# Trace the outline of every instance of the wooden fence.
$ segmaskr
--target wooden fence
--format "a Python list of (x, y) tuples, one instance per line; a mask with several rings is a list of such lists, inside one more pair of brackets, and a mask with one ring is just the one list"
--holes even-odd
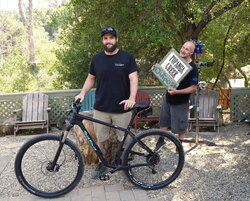
[(238, 121), (243, 119), (247, 114), (250, 115), (250, 88), (232, 88), (231, 90), (230, 88), (231, 100), (230, 108), (231, 110), (231, 120), (234, 121)]
[[(58, 119), (66, 113), (67, 109), (69, 109), (71, 104), (74, 99), (74, 96), (80, 93), (80, 89), (73, 90), (68, 90), (52, 91), (42, 92), (49, 95), (49, 107), (52, 108), (49, 114), (50, 122), (52, 125), (57, 123)], [(250, 88), (238, 88), (236, 89), (231, 89), (229, 94), (231, 98), (230, 99), (231, 105), (230, 103), (231, 119), (233, 121), (237, 121), (242, 119), (245, 114), (250, 114), (250, 98), (249, 96), (250, 92)], [(28, 93), (14, 93), (12, 94), (0, 94), (0, 123), (12, 117), (13, 117), (13, 111), (22, 107), (22, 97)], [(146, 91), (150, 96), (152, 105), (161, 106), (162, 102), (166, 89), (163, 87), (140, 87), (140, 89)], [(93, 96), (89, 96), (89, 102), (83, 106), (83, 110), (93, 110), (93, 106), (94, 100)], [(95, 88), (91, 91), (94, 92)], [(225, 105), (226, 108), (228, 101)]]
[[(66, 90), (54, 91), (50, 91), (42, 92), (49, 96), (49, 107), (51, 107), (51, 111), (49, 113), (50, 124), (55, 125), (60, 117), (62, 117), (70, 107), (70, 106), (73, 101), (75, 96), (80, 93), (80, 89), (73, 90)], [(23, 96), (27, 95), (29, 93), (14, 93), (12, 94), (0, 94), (0, 122), (4, 122), (5, 120), (13, 117), (13, 111), (17, 109), (22, 109), (22, 100)], [(161, 106), (163, 95), (165, 91), (165, 87), (140, 87), (140, 89), (148, 92), (150, 96), (152, 104)], [(88, 98), (85, 97), (84, 105), (82, 105), (82, 110), (93, 110), (94, 97), (90, 94), (96, 89), (93, 89), (89, 94)]]
[[(57, 120), (63, 115), (64, 115), (67, 110), (72, 102), (75, 95), (80, 93), (80, 90), (64, 90), (60, 91), (54, 91), (42, 92), (49, 96), (49, 106), (52, 110), (49, 113), (49, 117), (51, 124), (56, 124)], [(13, 117), (13, 116), (12, 112), (17, 109), (21, 109), (22, 107), (22, 100), (23, 96), (27, 95), (29, 93), (17, 93), (13, 94), (4, 94), (0, 95), (0, 121), (2, 122), (7, 119)]]
[(230, 108), (230, 88), (225, 88), (221, 89), (215, 89), (215, 92), (216, 90), (219, 94), (219, 103), (222, 107), (223, 110), (228, 110), (226, 109)]

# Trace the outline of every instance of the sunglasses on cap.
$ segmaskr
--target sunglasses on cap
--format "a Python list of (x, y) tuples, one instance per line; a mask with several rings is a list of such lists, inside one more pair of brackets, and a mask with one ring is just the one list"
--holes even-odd
[(116, 32), (114, 28), (109, 26), (107, 27), (105, 27), (101, 29), (101, 36), (105, 35), (103, 34), (108, 34), (109, 33), (115, 36), (116, 36)]

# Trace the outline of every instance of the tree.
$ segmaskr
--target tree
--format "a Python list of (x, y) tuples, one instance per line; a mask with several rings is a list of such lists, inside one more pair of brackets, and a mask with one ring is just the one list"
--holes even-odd
[(61, 48), (57, 53), (59, 59), (62, 63), (57, 67), (61, 74), (61, 84), (66, 83), (67, 87), (80, 88), (84, 79), (86, 76), (91, 57), (95, 53), (101, 50), (99, 31), (101, 27), (108, 25), (114, 25), (118, 31), (119, 43), (119, 47), (129, 51), (134, 54), (140, 67), (140, 74), (148, 79), (140, 79), (140, 85), (146, 85), (159, 84), (154, 77), (149, 71), (150, 66), (155, 63), (160, 61), (170, 49), (172, 47), (179, 48), (183, 41), (190, 39), (194, 39), (198, 40), (202, 34), (206, 31), (207, 26), (215, 21), (222, 19), (224, 15), (246, 2), (246, 0), (223, 0), (219, 1), (211, 0), (199, 0), (195, 1), (187, 0), (166, 1), (160, 0), (142, 0), (132, 1), (128, 0), (120, 1), (114, 1), (104, 0), (100, 1), (94, 0), (71, 0), (65, 7), (61, 16), (63, 26), (60, 38), (62, 44)]
[(240, 71), (245, 80), (245, 86), (248, 87), (248, 79), (249, 79), (243, 71), (242, 72), (240, 68), (248, 64), (248, 56), (250, 53), (248, 46), (249, 46), (249, 29), (250, 29), (248, 21), (249, 5), (245, 2), (235, 9), (234, 12), (227, 13), (219, 19), (217, 19), (209, 24), (201, 36), (201, 40), (206, 42), (205, 53), (202, 58), (204, 60), (214, 60), (216, 61), (214, 66), (209, 68), (205, 67), (202, 67), (201, 72), (201, 79), (210, 82), (210, 80), (217, 78), (216, 85), (212, 83), (214, 87), (224, 87), (226, 83), (230, 86), (229, 79), (236, 78), (240, 78), (236, 76), (238, 75)]
[[(34, 26), (34, 35), (36, 39), (36, 58), (37, 60), (36, 65), (30, 65), (27, 59), (29, 52), (26, 47), (27, 47), (27, 31), (23, 24), (20, 20), (18, 14), (10, 12), (0, 12), (0, 18), (2, 19), (0, 22), (0, 30), (1, 34), (0, 43), (0, 89), (1, 93), (9, 93), (18, 92), (33, 91), (50, 90), (55, 89), (53, 84), (57, 78), (58, 74), (54, 67), (56, 62), (56, 56), (55, 58), (54, 48), (57, 46), (53, 40), (49, 40), (49, 36), (40, 23), (40, 18), (36, 18), (39, 22), (35, 21), (33, 23), (40, 26)], [(39, 15), (37, 14), (35, 9), (34, 14)]]
[(35, 63), (35, 48), (34, 43), (33, 26), (33, 1), (31, 0), (29, 0), (28, 9), (28, 18), (26, 17), (26, 13), (24, 9), (23, 2), (23, 0), (18, 0), (18, 5), (19, 11), (21, 18), (22, 21), (27, 30), (28, 36), (29, 55), (29, 60), (30, 64)]
[(0, 50), (0, 89), (1, 93), (7, 93), (23, 91), (27, 90), (27, 84), (30, 78), (27, 72), (26, 62), (25, 55), (27, 55), (26, 50), (23, 46), (26, 38), (26, 33), (22, 23), (17, 20), (17, 16), (9, 13), (1, 12), (0, 15), (1, 21), (0, 28), (1, 32), (0, 45), (1, 49)]
[[(199, 36), (203, 29), (212, 21), (218, 18), (227, 12), (240, 5), (244, 0), (223, 1), (209, 0), (204, 1), (179, 0), (175, 1), (176, 3), (171, 2), (162, 0), (156, 0), (157, 4), (160, 12), (161, 10), (161, 15), (163, 23), (175, 33), (179, 38), (182, 43), (186, 40), (192, 39), (197, 40), (199, 39)], [(170, 10), (175, 11), (173, 15), (170, 15), (169, 12)]]

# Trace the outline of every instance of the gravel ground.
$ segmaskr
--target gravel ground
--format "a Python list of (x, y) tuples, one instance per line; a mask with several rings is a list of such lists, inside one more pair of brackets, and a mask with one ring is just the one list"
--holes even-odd
[[(250, 125), (246, 123), (231, 123), (222, 127), (219, 135), (215, 139), (216, 146), (208, 146), (207, 142), (213, 141), (213, 134), (209, 133), (201, 133), (200, 142), (197, 147), (193, 141), (195, 135), (191, 132), (184, 144), (185, 158), (185, 163), (181, 174), (175, 181), (168, 186), (162, 189), (153, 191), (147, 191), (149, 197), (154, 198), (154, 197), (161, 198), (166, 201), (172, 200), (177, 201), (217, 201), (228, 200), (246, 201), (250, 200), (250, 193), (249, 188), (250, 186), (249, 165), (250, 135), (245, 134), (250, 131)], [(23, 195), (29, 194), (20, 185), (15, 177), (13, 165), (15, 155), (19, 148), (30, 136), (8, 136), (4, 137), (0, 137), (0, 186), (0, 198)], [(85, 170), (83, 178), (77, 188), (82, 188), (96, 185), (122, 183), (127, 189), (136, 188), (127, 179), (122, 172), (118, 172), (112, 175), (111, 180), (104, 182), (97, 180), (92, 180), (90, 176), (94, 167), (90, 166), (85, 166)]]

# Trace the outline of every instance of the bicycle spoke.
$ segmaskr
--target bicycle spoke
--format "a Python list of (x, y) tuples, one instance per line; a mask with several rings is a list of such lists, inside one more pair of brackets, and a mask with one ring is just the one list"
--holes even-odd
[[(147, 146), (146, 150), (144, 146), (139, 145), (142, 143), (135, 142), (127, 151), (128, 158), (125, 164), (132, 166), (126, 173), (130, 180), (137, 185), (141, 187), (149, 189), (154, 188), (156, 189), (168, 184), (178, 176), (175, 175), (178, 169), (178, 175), (181, 170), (183, 164), (179, 164), (179, 156), (180, 158), (179, 152), (176, 152), (176, 144), (168, 137), (163, 135), (159, 135), (148, 130), (145, 135), (141, 135), (140, 140)], [(134, 165), (144, 164), (147, 163), (147, 166), (133, 167)], [(164, 138), (161, 144), (159, 146), (159, 137), (161, 136)], [(152, 151), (148, 152), (148, 148)], [(128, 159), (132, 156), (132, 160)]]
[[(21, 156), (18, 156), (15, 163), (16, 174), (19, 180), (21, 179), (21, 183), (26, 189), (32, 193), (37, 194), (44, 197), (52, 197), (57, 196), (71, 190), (79, 181), (82, 175), (81, 171), (79, 171), (79, 168), (84, 168), (79, 164), (82, 164), (82, 158), (79, 158), (80, 152), (76, 155), (75, 148), (73, 148), (66, 143), (63, 147), (56, 164), (53, 170), (50, 168), (58, 149), (59, 143), (60, 138), (52, 135), (44, 136), (44, 139), (37, 138), (34, 142), (31, 142), (31, 146), (25, 147), (21, 149)], [(23, 181), (25, 184), (24, 186)]]

